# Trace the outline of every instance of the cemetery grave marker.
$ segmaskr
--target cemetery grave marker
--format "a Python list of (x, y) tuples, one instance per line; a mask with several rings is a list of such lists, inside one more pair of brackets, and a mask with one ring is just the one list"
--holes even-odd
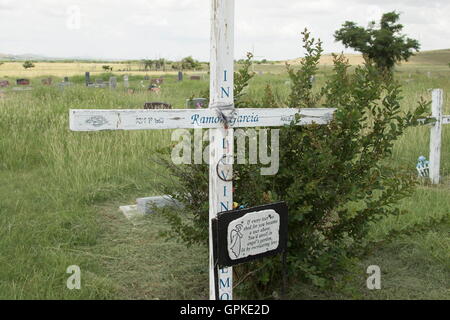
[(164, 80), (163, 78), (156, 78), (158, 79), (153, 79), (151, 80), (151, 84), (155, 84), (158, 85), (163, 84)]
[(48, 78), (46, 79), (42, 79), (41, 82), (43, 85), (47, 85), (48, 86), (52, 84), (52, 78)]
[[(17, 85), (19, 85), (19, 87), (14, 87), (13, 86), (12, 91), (30, 91), (34, 89), (30, 86), (30, 80), (28, 79), (17, 79), (16, 82)], [(23, 86), (29, 86), (27, 87), (21, 87)]]
[[(299, 125), (304, 125), (313, 123), (326, 124), (332, 119), (335, 109), (316, 108), (310, 109), (280, 108), (250, 108), (234, 109), (234, 0), (212, 0), (211, 21), (210, 99), (209, 109), (153, 110), (132, 110), (128, 109), (106, 110), (90, 110), (86, 109), (70, 110), (70, 130), (75, 131), (130, 130), (188, 129), (192, 128), (210, 129), (209, 186), (209, 204), (210, 288), (210, 299), (233, 300), (233, 274), (232, 267), (218, 268), (213, 255), (214, 250), (213, 233), (213, 220), (217, 218), (219, 213), (232, 209), (233, 203), (233, 165), (232, 161), (234, 153), (234, 128), (257, 127), (278, 127), (291, 124), (297, 114), (302, 116)], [(215, 283), (219, 283), (219, 289), (217, 293)]]
[(418, 172), (419, 177), (429, 177), (429, 163), (424, 156), (420, 156), (417, 163), (416, 168)]
[(150, 91), (154, 93), (160, 94), (159, 93), (161, 92), (161, 88), (155, 84), (151, 84), (148, 89)]
[(442, 133), (442, 126), (450, 123), (450, 115), (443, 115), (443, 96), (444, 94), (442, 89), (432, 89), (432, 116), (419, 121), (423, 124), (427, 124), (426, 120), (433, 120), (430, 137), (430, 156), (428, 162), (422, 155), (419, 159), (419, 162), (417, 168), (421, 177), (428, 176), (433, 184), (439, 184), (441, 179), (440, 172), (441, 153)]
[[(278, 254), (283, 253), (283, 288), (282, 292), (284, 292), (286, 279), (286, 254), (288, 239), (288, 209), (286, 203), (282, 202), (252, 208), (236, 210), (219, 213), (217, 217), (212, 220), (213, 230), (213, 241), (214, 245), (213, 252), (214, 260), (219, 268), (223, 270), (227, 268)], [(215, 276), (215, 288), (216, 296), (220, 296), (220, 289), (221, 283), (217, 273)]]
[(173, 209), (182, 209), (184, 208), (183, 204), (174, 199), (168, 195), (163, 196), (156, 196), (152, 197), (140, 198), (136, 199), (136, 205), (122, 206), (119, 208), (127, 219), (134, 223), (134, 218), (143, 217), (142, 216), (156, 213), (154, 208), (166, 208), (170, 207)]
[(183, 204), (174, 199), (170, 196), (166, 195), (167, 196), (160, 196), (141, 198), (136, 199), (137, 207), (137, 211), (142, 214), (151, 214), (155, 213), (154, 208), (173, 207), (180, 209), (183, 209)]
[(109, 87), (112, 89), (116, 89), (117, 85), (117, 78), (115, 77), (110, 77), (109, 82)]
[(65, 89), (64, 88), (72, 85), (72, 83), (70, 82), (68, 77), (64, 77), (64, 78), (63, 82), (58, 83), (58, 85), (61, 89)]
[(12, 91), (30, 91), (34, 89), (31, 87), (14, 87), (13, 86)]
[(91, 82), (90, 76), (90, 72), (86, 72), (85, 75), (85, 83), (88, 88), (92, 83)]
[(180, 71), (178, 73), (178, 81), (181, 81), (179, 82), (183, 81), (183, 73), (184, 72)]
[(144, 104), (144, 109), (150, 110), (159, 109), (172, 109), (172, 105), (167, 103), (161, 102), (148, 102)]
[(450, 116), (443, 116), (443, 89), (433, 89), (432, 92), (432, 114), (431, 118), (437, 119), (436, 121), (431, 129), (430, 142), (430, 156), (429, 173), (432, 184), (438, 184), (441, 178), (440, 175), (441, 148), (442, 136), (442, 125), (446, 124), (450, 124)]
[(90, 84), (89, 87), (100, 88), (105, 88), (109, 85), (106, 83), (104, 83), (103, 79), (96, 79), (94, 84)]
[(129, 79), (128, 75), (124, 75), (124, 87), (127, 88), (129, 87)]
[(30, 80), (28, 79), (17, 79), (16, 81), (17, 85), (30, 85)]
[(213, 233), (215, 244), (216, 257), (219, 267), (223, 268), (237, 265), (280, 253), (286, 250), (288, 237), (288, 209), (286, 203), (279, 203), (261, 206), (253, 208), (229, 211), (220, 213), (217, 218), (213, 219)]
[(206, 107), (208, 103), (208, 100), (204, 98), (194, 98), (192, 99), (187, 99), (186, 102), (186, 107), (191, 108), (196, 108), (198, 109)]
[(10, 84), (8, 80), (4, 80), (0, 81), (0, 87), (8, 87)]
[(191, 75), (190, 80), (198, 80), (196, 81), (201, 80), (201, 77), (199, 76), (192, 76)]

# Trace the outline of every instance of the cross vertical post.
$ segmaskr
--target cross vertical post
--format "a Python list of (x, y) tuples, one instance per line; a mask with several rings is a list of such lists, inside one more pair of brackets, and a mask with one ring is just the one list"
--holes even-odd
[[(233, 154), (234, 146), (233, 129), (226, 126), (222, 128), (210, 129), (209, 198), (209, 234), (210, 256), (210, 300), (232, 300), (233, 276), (231, 267), (218, 270), (214, 260), (213, 251), (212, 221), (221, 212), (233, 209)], [(234, 106), (234, 100), (234, 0), (212, 0), (211, 17), (211, 42), (210, 65), (210, 108), (222, 110), (226, 106)], [(220, 288), (216, 293), (216, 284)]]
[(443, 89), (434, 89), (432, 92), (432, 117), (436, 119), (436, 123), (431, 130), (430, 141), (430, 179), (433, 184), (439, 184), (440, 180), (440, 172), (441, 150), (442, 131), (443, 117)]

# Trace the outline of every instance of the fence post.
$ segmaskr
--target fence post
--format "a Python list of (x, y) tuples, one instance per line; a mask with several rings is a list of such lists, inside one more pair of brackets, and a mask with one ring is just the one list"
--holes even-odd
[(432, 92), (432, 117), (436, 119), (436, 124), (431, 128), (430, 143), (430, 177), (432, 184), (438, 184), (440, 181), (440, 169), (441, 151), (442, 129), (442, 123), (443, 91), (442, 89), (434, 89)]

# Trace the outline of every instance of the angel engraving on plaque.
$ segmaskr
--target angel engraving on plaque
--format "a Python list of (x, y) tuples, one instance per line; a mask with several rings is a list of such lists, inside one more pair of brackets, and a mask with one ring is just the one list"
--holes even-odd
[(239, 224), (231, 231), (230, 236), (230, 244), (231, 242), (230, 248), (233, 253), (235, 256), (235, 258), (239, 258), (239, 257), (241, 253), (241, 240), (243, 237), (243, 233), (242, 235), (241, 231), (243, 228), (243, 224)]

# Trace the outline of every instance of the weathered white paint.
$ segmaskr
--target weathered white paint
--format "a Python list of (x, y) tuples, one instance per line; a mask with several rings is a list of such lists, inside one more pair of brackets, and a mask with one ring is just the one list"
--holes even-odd
[[(433, 184), (438, 184), (440, 181), (440, 172), (441, 150), (442, 131), (443, 117), (442, 113), (443, 103), (443, 89), (434, 89), (432, 92), (432, 117), (436, 119), (435, 123), (431, 130), (430, 143), (430, 179)], [(450, 117), (446, 117), (447, 120)]]
[[(153, 130), (187, 128), (191, 128), (195, 129), (202, 128), (208, 129), (215, 128), (223, 128), (224, 124), (221, 120), (217, 111), (212, 108), (207, 109), (181, 109), (169, 110), (165, 109), (151, 110), (130, 109), (112, 110), (105, 110), (75, 109), (70, 110), (70, 130), (75, 131), (131, 130)], [(276, 127), (285, 125), (289, 125), (294, 118), (298, 113), (302, 116), (300, 125), (304, 125), (313, 123), (322, 124), (326, 124), (332, 119), (335, 109), (322, 108), (306, 109), (280, 108), (268, 109), (244, 108), (246, 109), (236, 109), (230, 127), (236, 128), (251, 127)]]
[(228, 238), (228, 254), (231, 260), (237, 260), (275, 250), (279, 247), (280, 233), (280, 216), (274, 209), (269, 209), (250, 213), (230, 223), (227, 230)]
[[(233, 300), (233, 272), (231, 267), (217, 270), (213, 255), (212, 221), (221, 212), (233, 209), (233, 181), (223, 181), (217, 174), (217, 165), (220, 164), (219, 172), (225, 180), (231, 180), (233, 175), (233, 164), (228, 160), (233, 158), (234, 146), (233, 129), (226, 129), (222, 123), (219, 129), (216, 123), (210, 133), (210, 158), (209, 181), (209, 217), (210, 223), (209, 227), (210, 269), (210, 300)], [(234, 12), (235, 0), (211, 0), (211, 41), (210, 64), (210, 111), (213, 115), (218, 116), (216, 108), (223, 109), (222, 106), (234, 104)], [(215, 275), (217, 271), (219, 289), (217, 298), (215, 287)]]

